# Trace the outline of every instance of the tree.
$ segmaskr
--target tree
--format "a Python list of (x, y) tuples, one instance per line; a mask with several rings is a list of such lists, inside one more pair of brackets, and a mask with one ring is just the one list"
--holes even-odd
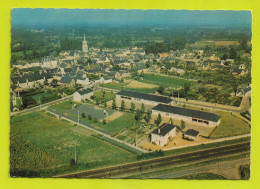
[(88, 116), (88, 120), (92, 120), (92, 117), (89, 113)]
[(184, 121), (182, 119), (181, 122), (181, 128), (182, 130), (185, 129), (186, 125)]
[(96, 98), (96, 105), (99, 105), (99, 100), (100, 99)]
[(174, 50), (181, 50), (185, 48), (186, 44), (187, 41), (185, 36), (178, 36), (174, 38), (172, 42), (172, 46), (171, 49)]
[(107, 105), (107, 102), (105, 100), (104, 102), (104, 106), (106, 109)]
[(190, 83), (184, 83), (184, 89), (186, 95), (190, 90)]
[(84, 112), (82, 112), (81, 115), (82, 118), (86, 118), (86, 116)]
[(142, 102), (141, 108), (141, 112), (144, 113), (145, 111), (145, 107), (143, 103)]
[(97, 123), (97, 118), (95, 116), (93, 119), (94, 124), (95, 123)]
[(247, 49), (247, 41), (245, 37), (243, 39), (239, 41), (239, 46), (241, 49), (242, 50), (246, 51)]
[(131, 104), (130, 112), (131, 110), (132, 114), (135, 110), (135, 105), (132, 101)]
[(116, 102), (114, 98), (112, 104), (112, 109), (116, 109)]
[(123, 99), (121, 102), (121, 111), (124, 111), (125, 109), (125, 103)]
[(163, 86), (160, 86), (157, 90), (158, 93), (163, 94), (164, 90), (165, 90)]
[(162, 120), (161, 114), (159, 113), (157, 118), (158, 119), (154, 120), (154, 124), (155, 123), (157, 127), (159, 126)]
[(135, 118), (137, 122), (138, 120), (138, 122), (143, 119), (143, 115), (140, 109), (137, 109), (136, 112)]
[(104, 126), (107, 122), (106, 121), (106, 119), (103, 119), (102, 123), (103, 123)]
[(151, 120), (151, 114), (150, 110), (147, 110), (146, 114), (144, 120), (145, 118), (146, 123), (149, 123)]
[(170, 124), (173, 124), (173, 120), (174, 119), (170, 118)]

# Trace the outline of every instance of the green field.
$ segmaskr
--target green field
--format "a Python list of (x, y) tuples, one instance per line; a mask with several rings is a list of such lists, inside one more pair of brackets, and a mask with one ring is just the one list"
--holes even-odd
[(119, 83), (111, 82), (113, 83), (101, 84), (100, 83), (100, 87), (109, 88), (109, 89), (124, 90), (122, 89), (133, 91), (148, 93), (153, 93), (158, 89), (156, 88), (131, 88), (126, 86), (130, 83)]
[(113, 92), (103, 91), (94, 91), (94, 96), (101, 102), (105, 102), (106, 100), (106, 102), (111, 100), (115, 98), (115, 94)]
[(71, 110), (73, 105), (76, 104), (76, 106), (78, 106), (82, 104), (72, 101), (66, 101), (56, 104), (50, 106), (50, 108), (59, 112), (63, 113), (68, 111)]
[[(75, 132), (76, 127), (66, 121), (61, 121), (54, 118), (46, 113), (40, 112), (35, 112), (29, 114), (18, 116), (11, 118), (11, 140), (10, 144), (11, 154), (11, 173), (15, 176), (47, 176), (54, 175), (61, 173), (85, 169), (95, 168), (105, 166), (122, 163), (135, 160), (136, 154), (130, 152), (110, 143), (92, 136), (92, 132), (88, 135), (82, 132)], [(77, 166), (70, 166), (71, 159), (75, 158), (75, 148), (76, 146), (77, 158)]]
[(217, 114), (221, 116), (221, 122), (219, 126), (210, 134), (210, 138), (220, 138), (224, 137), (235, 136), (239, 135), (246, 134), (250, 133), (250, 127), (247, 123), (240, 119), (232, 115), (230, 114), (232, 113), (221, 111), (216, 111)]
[(181, 87), (186, 83), (191, 83), (191, 81), (183, 79), (176, 78), (172, 77), (164, 76), (153, 74), (144, 74), (143, 80), (139, 80), (142, 82), (144, 82), (158, 85), (162, 86), (171, 87)]
[(48, 93), (39, 93), (37, 94), (32, 96), (33, 99), (37, 101), (39, 101), (39, 99), (44, 97), (47, 98), (53, 97), (53, 95)]

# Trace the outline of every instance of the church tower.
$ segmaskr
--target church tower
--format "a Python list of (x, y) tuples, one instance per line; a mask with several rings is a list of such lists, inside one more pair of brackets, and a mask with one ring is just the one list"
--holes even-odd
[(82, 42), (82, 50), (84, 53), (88, 52), (88, 47), (87, 42), (85, 38), (85, 33), (84, 35), (84, 40)]

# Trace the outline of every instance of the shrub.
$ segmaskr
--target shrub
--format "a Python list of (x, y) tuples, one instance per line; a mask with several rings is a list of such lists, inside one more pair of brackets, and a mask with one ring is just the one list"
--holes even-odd
[(92, 117), (89, 113), (88, 116), (88, 120), (92, 120)]
[(94, 117), (93, 120), (94, 123), (97, 123), (97, 118)]
[(103, 122), (102, 122), (104, 126), (106, 123), (107, 123), (105, 118), (104, 120), (103, 118)]

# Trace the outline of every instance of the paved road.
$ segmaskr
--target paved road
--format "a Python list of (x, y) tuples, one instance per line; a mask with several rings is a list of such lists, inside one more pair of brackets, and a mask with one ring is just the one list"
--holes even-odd
[(69, 96), (64, 97), (60, 99), (49, 102), (41, 105), (37, 106), (27, 109), (20, 111), (12, 112), (11, 111), (10, 116), (18, 115), (21, 114), (26, 113), (40, 109), (43, 107), (47, 106), (61, 102), (65, 100), (72, 99), (73, 95), (69, 95)]
[(223, 170), (235, 168), (238, 166), (245, 164), (249, 164), (250, 163), (250, 159), (248, 158), (246, 159), (240, 159), (231, 161), (219, 162), (215, 164), (206, 166), (205, 165), (203, 166), (185, 170), (176, 171), (172, 173), (165, 174), (154, 176), (148, 177), (144, 177), (144, 178), (148, 178), (155, 179), (153, 178), (160, 179), (168, 179), (181, 177), (193, 174), (203, 173), (208, 172), (214, 172), (217, 170)]

